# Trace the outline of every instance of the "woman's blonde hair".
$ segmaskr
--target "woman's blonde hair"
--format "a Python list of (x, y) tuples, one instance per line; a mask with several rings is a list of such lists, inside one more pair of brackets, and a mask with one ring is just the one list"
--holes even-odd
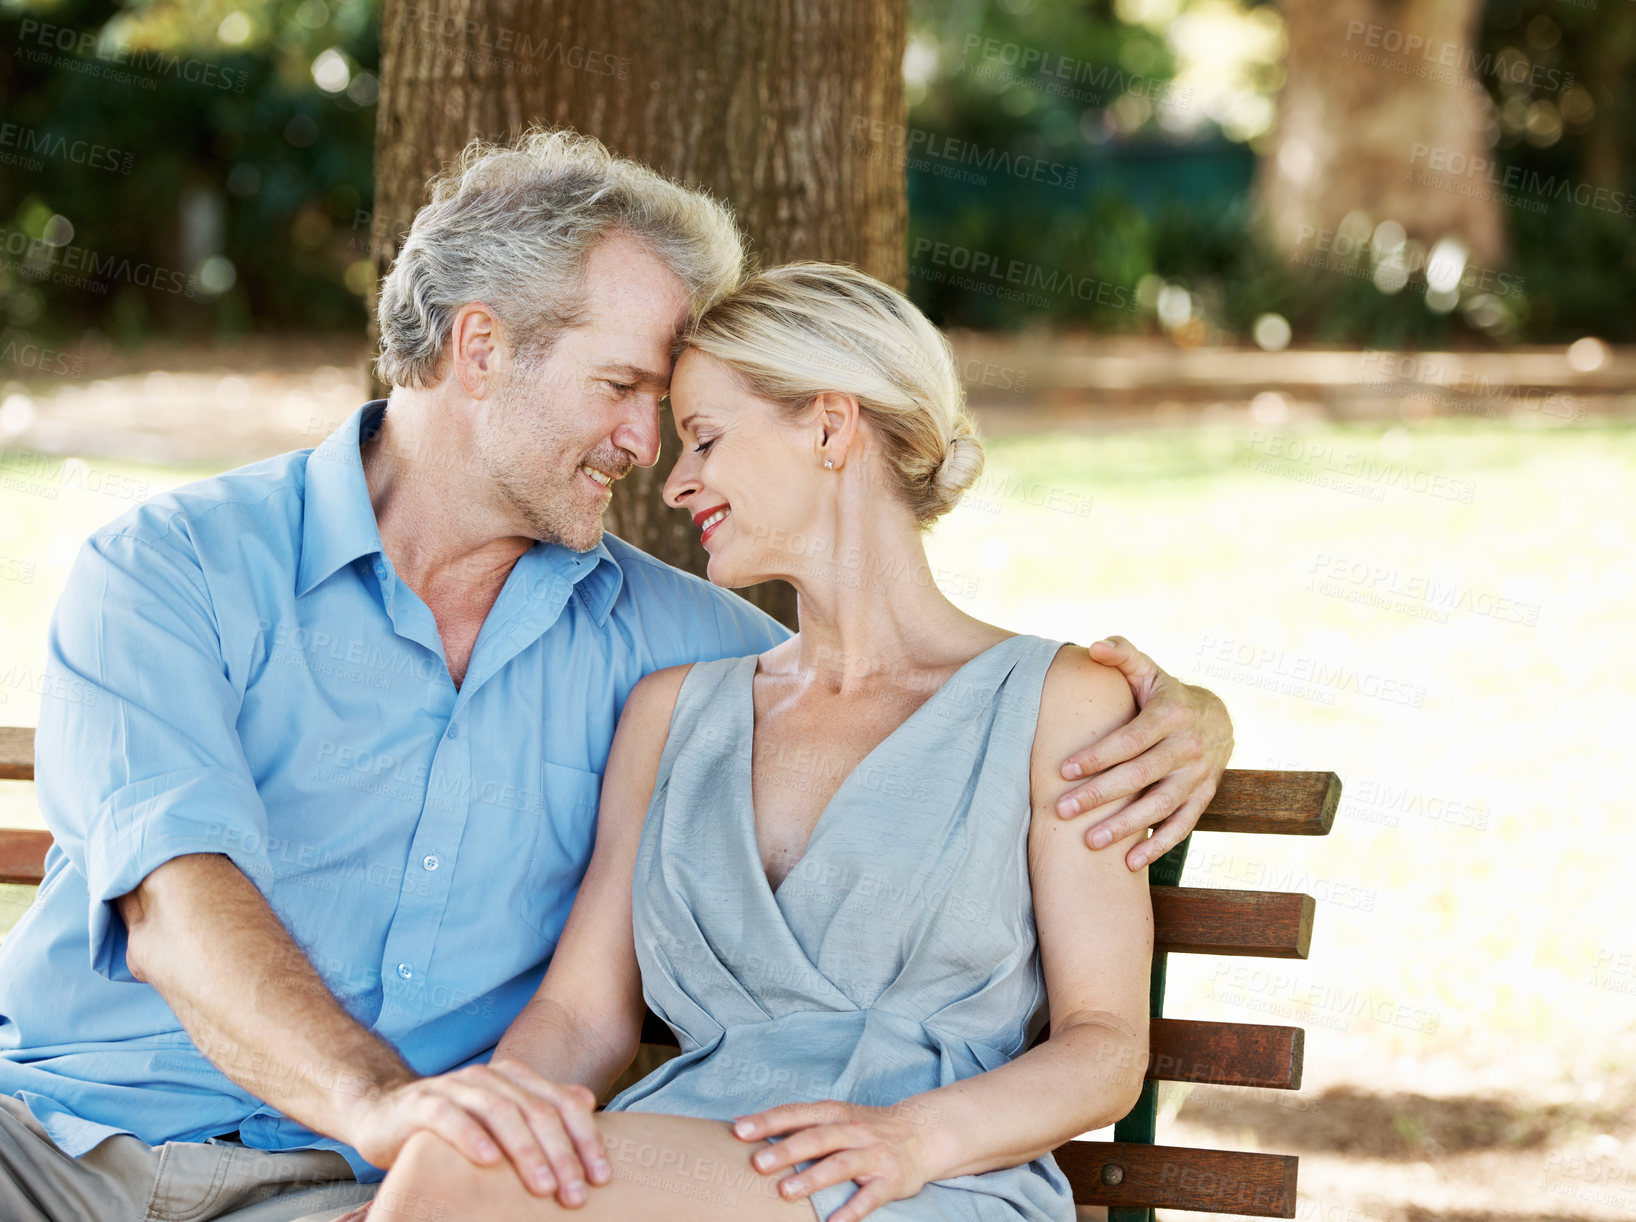
[(923, 529), (949, 510), (983, 470), (984, 456), (948, 341), (903, 294), (849, 265), (802, 261), (759, 272), (715, 302), (680, 336), (679, 348), (694, 347), (728, 365), (750, 392), (779, 406), (790, 423), (805, 419), (817, 395), (839, 391), (857, 398), (862, 416), (878, 438), (893, 484)]

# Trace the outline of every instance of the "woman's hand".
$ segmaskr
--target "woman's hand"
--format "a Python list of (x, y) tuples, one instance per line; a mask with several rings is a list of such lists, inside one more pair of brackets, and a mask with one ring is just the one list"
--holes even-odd
[(822, 1160), (779, 1183), (780, 1195), (788, 1200), (803, 1199), (819, 1188), (854, 1180), (860, 1190), (830, 1217), (830, 1222), (856, 1222), (887, 1202), (914, 1196), (931, 1177), (933, 1127), (928, 1116), (911, 1103), (882, 1108), (831, 1100), (783, 1105), (735, 1119), (734, 1134), (749, 1142), (782, 1135), (783, 1139), (756, 1153), (750, 1161), (757, 1171), (770, 1175), (808, 1160)]

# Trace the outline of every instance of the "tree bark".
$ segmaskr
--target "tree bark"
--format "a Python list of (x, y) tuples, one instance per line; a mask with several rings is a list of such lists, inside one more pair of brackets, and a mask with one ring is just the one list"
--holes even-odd
[(1584, 140), (1584, 177), (1589, 185), (1618, 190), (1627, 179), (1626, 130), (1621, 118), (1621, 93), (1626, 92), (1632, 62), (1636, 62), (1636, 31), (1628, 19), (1615, 11), (1605, 17), (1598, 11), (1599, 46), (1590, 58), (1588, 85), (1596, 108)]
[[(1335, 229), (1346, 214), (1359, 209), (1376, 224), (1391, 219), (1428, 246), (1447, 234), (1460, 237), (1475, 263), (1493, 267), (1505, 253), (1503, 212), (1482, 172), (1471, 173), (1472, 159), (1493, 160), (1488, 141), (1490, 102), (1474, 71), (1483, 71), (1479, 41), (1481, 0), (1279, 0), (1288, 35), (1287, 78), (1278, 98), (1278, 119), (1270, 147), (1258, 166), (1257, 195), (1278, 248), (1292, 254), (1312, 251), (1316, 233)], [(1445, 174), (1432, 162), (1460, 169)]]
[[(573, 127), (687, 185), (704, 189), (730, 205), (764, 266), (805, 258), (849, 262), (901, 288), (905, 280), (906, 182), (902, 159), (865, 156), (853, 135), (889, 125), (901, 132), (908, 119), (901, 71), (907, 20), (905, 0), (705, 0), (680, 6), (673, 0), (384, 0), (381, 17), (381, 94), (378, 111), (372, 256), (378, 280), (388, 267), (434, 173), (473, 136), (504, 140), (531, 123)], [(657, 467), (630, 473), (611, 505), (607, 524), (614, 533), (676, 566), (702, 574), (705, 555), (686, 516), (664, 506), (658, 493), (679, 444), (667, 423)], [(743, 592), (786, 623), (794, 624), (794, 592), (782, 582)]]

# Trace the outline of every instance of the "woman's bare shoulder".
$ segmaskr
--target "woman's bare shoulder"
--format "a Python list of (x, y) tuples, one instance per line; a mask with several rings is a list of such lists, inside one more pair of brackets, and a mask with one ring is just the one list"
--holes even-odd
[(1046, 675), (1041, 697), (1040, 732), (1048, 734), (1082, 735), (1087, 730), (1106, 731), (1129, 720), (1137, 710), (1128, 681), (1119, 669), (1094, 661), (1085, 647), (1068, 642), (1057, 653)]
[(1064, 780), (1059, 765), (1071, 754), (1095, 742), (1133, 718), (1137, 709), (1128, 681), (1120, 670), (1094, 661), (1084, 647), (1070, 643), (1058, 650), (1045, 677), (1032, 755), (1035, 809), (1052, 806), (1065, 791), (1081, 782)]
[(683, 681), (694, 664), (685, 663), (661, 668), (644, 675), (631, 689), (621, 711), (615, 739), (616, 750), (622, 739), (652, 742), (655, 737), (662, 744), (665, 739)]
[(673, 703), (683, 681), (695, 663), (689, 662), (660, 668), (644, 675), (633, 687), (627, 702), (638, 700), (650, 706), (668, 699)]

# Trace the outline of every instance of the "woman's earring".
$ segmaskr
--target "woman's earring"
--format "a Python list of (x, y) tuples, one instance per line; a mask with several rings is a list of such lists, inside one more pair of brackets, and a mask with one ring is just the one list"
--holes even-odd
[(827, 469), (833, 469), (834, 465), (833, 461), (826, 459), (823, 466)]

